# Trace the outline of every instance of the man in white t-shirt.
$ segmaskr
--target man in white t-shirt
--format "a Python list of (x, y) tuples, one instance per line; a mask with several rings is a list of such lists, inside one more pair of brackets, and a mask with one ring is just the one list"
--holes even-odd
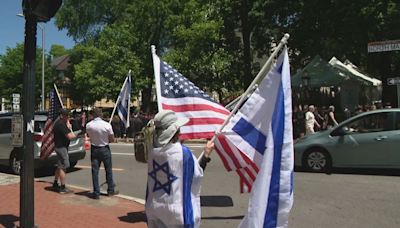
[(95, 120), (90, 121), (87, 125), (86, 131), (90, 138), (91, 146), (91, 163), (92, 169), (93, 189), (94, 187), (93, 196), (94, 199), (99, 199), (100, 194), (100, 190), (98, 176), (101, 163), (104, 163), (107, 185), (108, 183), (107, 195), (111, 196), (119, 194), (119, 191), (115, 190), (115, 187), (113, 179), (112, 166), (112, 156), (109, 144), (115, 141), (114, 134), (111, 125), (103, 120), (103, 114), (101, 109), (95, 108), (92, 114)]
[(314, 113), (315, 109), (313, 105), (311, 105), (309, 106), (309, 110), (306, 114), (305, 120), (306, 124), (306, 134), (311, 134), (315, 132), (314, 129), (314, 125), (317, 125), (320, 129), (320, 124), (315, 120), (315, 116)]

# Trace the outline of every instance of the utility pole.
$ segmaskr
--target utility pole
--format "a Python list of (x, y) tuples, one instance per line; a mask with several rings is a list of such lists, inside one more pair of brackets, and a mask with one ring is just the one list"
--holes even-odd
[(20, 195), (20, 224), (21, 228), (28, 228), (37, 227), (34, 222), (34, 129), (35, 99), (35, 83), (36, 61), (36, 31), (37, 21), (36, 17), (32, 12), (32, 1), (25, 1), (25, 11), (24, 11), (26, 20), (25, 31), (24, 63), (23, 97), (23, 103), (22, 108), (24, 124), (23, 143), (21, 168)]
[(35, 122), (34, 124), (35, 108), (36, 104), (35, 99), (35, 86), (36, 58), (36, 38), (37, 22), (47, 22), (53, 17), (61, 5), (63, 0), (54, 0), (50, 1), (46, 0), (22, 0), (22, 7), (26, 21), (25, 28), (24, 64), (23, 95), (23, 103), (22, 107), (23, 119), (23, 138), (20, 187), (20, 228), (38, 228), (34, 222), (34, 130)]

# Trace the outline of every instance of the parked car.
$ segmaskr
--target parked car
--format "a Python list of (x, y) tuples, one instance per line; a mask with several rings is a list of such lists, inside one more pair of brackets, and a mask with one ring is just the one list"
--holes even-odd
[(400, 109), (378, 109), (380, 110), (365, 112), (353, 117), (326, 131), (313, 134), (300, 138), (294, 142), (295, 158), (295, 165), (300, 166), (312, 172), (324, 172), (333, 167), (372, 168), (400, 168), (400, 155), (399, 151), (400, 145)]
[[(11, 140), (11, 129), (12, 115), (16, 113), (7, 113), (3, 114), (0, 114), (0, 165), (10, 166), (13, 173), (18, 175), (20, 172), (20, 157), (18, 152), (21, 151), (21, 148), (13, 147)], [(34, 118), (35, 122), (34, 143), (34, 164), (35, 168), (39, 168), (45, 166), (54, 166), (57, 162), (57, 157), (54, 151), (45, 162), (40, 159), (40, 152), (42, 141), (45, 123), (47, 119), (48, 112), (40, 112), (35, 114)], [(85, 139), (84, 134), (80, 133), (77, 138), (71, 140), (70, 145), (68, 150), (70, 159), (70, 166), (73, 167), (77, 164), (78, 161), (84, 159), (86, 155), (85, 145), (84, 147)], [(79, 129), (79, 126), (73, 125), (73, 130), (76, 134)]]

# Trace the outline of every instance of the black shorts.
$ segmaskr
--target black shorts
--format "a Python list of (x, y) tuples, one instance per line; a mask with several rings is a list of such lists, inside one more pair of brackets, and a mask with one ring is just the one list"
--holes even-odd
[(68, 149), (64, 147), (60, 148), (55, 148), (56, 153), (58, 158), (58, 168), (65, 169), (69, 168), (70, 166), (69, 158)]

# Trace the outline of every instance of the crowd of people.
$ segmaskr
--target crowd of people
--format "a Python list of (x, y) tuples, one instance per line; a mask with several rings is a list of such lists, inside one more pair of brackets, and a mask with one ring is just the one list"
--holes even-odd
[[(327, 108), (324, 106), (320, 109), (319, 109), (313, 105), (308, 105), (300, 106), (302, 105), (297, 105), (293, 107), (293, 114), (292, 118), (293, 128), (293, 138), (296, 139), (303, 136), (307, 134), (311, 134), (319, 131), (323, 131), (329, 129), (338, 124), (338, 122), (335, 116), (335, 107), (332, 105)], [(358, 105), (352, 113), (346, 104), (343, 108), (344, 120), (348, 119), (353, 116), (357, 115), (361, 113), (366, 112), (373, 110), (385, 108), (392, 108), (390, 103), (386, 103), (384, 107), (382, 103), (378, 103), (373, 105), (364, 105), (366, 106)]]
[(126, 128), (125, 127), (125, 126), (118, 115), (115, 115), (112, 120), (111, 123), (115, 138), (134, 138), (137, 132), (141, 131), (153, 117), (154, 116), (152, 116), (145, 113), (141, 112), (136, 114), (132, 113), (129, 122), (130, 127)]
[[(118, 115), (114, 115), (114, 117), (112, 117), (111, 124), (115, 139), (116, 138), (134, 138), (135, 134), (143, 129), (147, 124), (150, 120), (154, 118), (154, 116), (143, 112), (137, 113), (132, 113), (129, 120), (130, 125), (127, 129)], [(81, 113), (73, 113), (71, 120), (71, 124), (72, 124), (74, 129), (81, 129), (85, 132), (87, 123), (93, 120), (93, 116), (90, 114), (88, 119), (86, 116), (85, 111)], [(111, 118), (104, 118), (105, 121), (109, 122)]]

